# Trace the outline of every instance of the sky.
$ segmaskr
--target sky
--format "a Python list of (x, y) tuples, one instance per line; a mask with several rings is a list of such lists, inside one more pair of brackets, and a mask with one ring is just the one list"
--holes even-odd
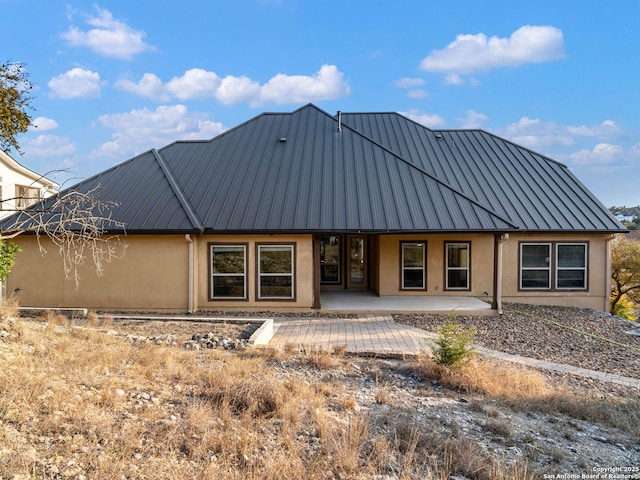
[(640, 0), (549, 0), (365, 1), (241, 0), (117, 0), (85, 1), (1, 0), (0, 63), (11, 61), (24, 63), (36, 88), (33, 92), (32, 128), (17, 137), (23, 153), (9, 152), (21, 164), (68, 186), (153, 148), (160, 148), (177, 140), (211, 138), (264, 112), (290, 112), (310, 102), (327, 112), (399, 112), (433, 129), (483, 129), (564, 163), (606, 207), (640, 205)]

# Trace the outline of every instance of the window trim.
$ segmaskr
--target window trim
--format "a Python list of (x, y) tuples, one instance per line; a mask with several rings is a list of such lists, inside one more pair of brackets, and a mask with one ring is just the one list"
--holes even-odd
[[(554, 257), (555, 263), (555, 270), (554, 268), (555, 278), (554, 285), (556, 291), (584, 291), (588, 290), (588, 261), (589, 253), (588, 242), (557, 242), (555, 245), (555, 253)], [(564, 245), (575, 246), (582, 246), (584, 249), (584, 267), (577, 268), (575, 267), (568, 267), (560, 268), (558, 264), (558, 255), (559, 247)], [(584, 271), (584, 287), (562, 287), (558, 286), (559, 278), (558, 272), (561, 270), (577, 270)]]
[[(472, 261), (471, 248), (471, 241), (444, 241), (444, 279), (445, 291), (471, 291), (471, 265)], [(448, 253), (449, 247), (454, 245), (463, 245), (467, 246), (468, 264), (466, 268), (460, 267), (449, 267), (448, 260)], [(458, 270), (467, 272), (467, 283), (466, 287), (449, 287), (449, 277), (448, 275), (450, 270)]]
[[(209, 258), (209, 301), (248, 301), (248, 261), (249, 243), (224, 242), (208, 242)], [(213, 272), (213, 247), (242, 247), (244, 251), (244, 273), (241, 275), (244, 279), (244, 297), (224, 297), (214, 296), (213, 286), (213, 279), (215, 274)], [(240, 274), (216, 274), (219, 276), (241, 276)]]
[[(553, 284), (553, 273), (552, 260), (554, 249), (553, 242), (542, 241), (538, 242), (521, 241), (519, 244), (519, 253), (518, 257), (519, 261), (519, 281), (518, 286), (520, 291), (551, 291)], [(541, 246), (543, 245), (548, 247), (548, 259), (549, 257), (548, 265), (546, 269), (540, 267), (528, 268), (523, 267), (523, 247), (528, 245)], [(547, 270), (548, 287), (541, 288), (529, 287), (523, 287), (523, 278), (522, 274), (523, 270)]]
[[(291, 302), (296, 302), (296, 287), (297, 283), (296, 272), (297, 246), (295, 242), (264, 242), (262, 243), (256, 243), (256, 266), (255, 271), (256, 279), (256, 283), (255, 287), (256, 291), (256, 301), (276, 301), (280, 302), (284, 301)], [(292, 270), (290, 274), (262, 274), (260, 270), (260, 263), (261, 247), (287, 247), (291, 249), (291, 268)], [(264, 276), (283, 276), (286, 275), (291, 275), (291, 297), (261, 297), (261, 278)]]
[[(520, 241), (518, 244), (518, 291), (527, 292), (589, 292), (589, 265), (590, 243), (587, 239), (581, 241), (542, 241), (538, 242), (532, 241)], [(538, 245), (542, 244), (549, 245), (550, 249), (550, 259), (549, 263), (550, 277), (549, 288), (522, 288), (522, 245)], [(576, 268), (558, 268), (558, 245), (579, 245), (584, 246), (584, 267)], [(567, 288), (558, 286), (558, 270), (571, 270), (573, 269), (585, 271), (584, 287), (580, 288), (572, 287)]]
[[(419, 240), (412, 241), (408, 240), (400, 241), (400, 263), (399, 261), (400, 269), (400, 291), (427, 291), (427, 257), (427, 241)], [(417, 267), (405, 267), (404, 262), (404, 245), (419, 245), (422, 244), (423, 266), (419, 268)], [(405, 284), (405, 275), (404, 277), (405, 270), (422, 270), (422, 275), (423, 287), (406, 287)]]

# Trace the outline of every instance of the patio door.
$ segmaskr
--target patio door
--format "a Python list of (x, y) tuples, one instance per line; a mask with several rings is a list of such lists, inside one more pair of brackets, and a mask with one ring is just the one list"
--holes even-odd
[(364, 235), (328, 235), (320, 237), (320, 285), (327, 290), (333, 288), (340, 289), (369, 289), (368, 252), (368, 238)]
[(368, 289), (369, 285), (368, 278), (368, 252), (367, 237), (363, 235), (347, 235), (346, 238), (347, 261), (346, 270), (347, 283), (346, 287), (349, 289)]

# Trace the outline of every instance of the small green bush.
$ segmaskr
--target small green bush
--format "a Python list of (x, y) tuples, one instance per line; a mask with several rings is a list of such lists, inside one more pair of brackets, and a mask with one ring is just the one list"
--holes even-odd
[(475, 327), (465, 328), (461, 325), (453, 321), (453, 315), (450, 314), (442, 327), (438, 329), (438, 338), (434, 341), (437, 347), (433, 353), (433, 359), (437, 364), (445, 366), (452, 366), (467, 360), (471, 358), (475, 353), (472, 345), (475, 335)]

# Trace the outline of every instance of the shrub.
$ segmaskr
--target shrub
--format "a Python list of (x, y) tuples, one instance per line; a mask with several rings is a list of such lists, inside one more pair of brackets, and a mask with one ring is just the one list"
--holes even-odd
[(435, 341), (437, 348), (434, 349), (433, 358), (438, 365), (451, 366), (461, 363), (473, 357), (474, 353), (472, 346), (475, 334), (475, 327), (465, 328), (453, 321), (453, 314), (449, 314), (443, 326), (438, 329), (438, 337)]
[(637, 318), (634, 312), (634, 303), (629, 299), (623, 297), (617, 302), (613, 308), (612, 314), (625, 319), (630, 320), (636, 320)]

